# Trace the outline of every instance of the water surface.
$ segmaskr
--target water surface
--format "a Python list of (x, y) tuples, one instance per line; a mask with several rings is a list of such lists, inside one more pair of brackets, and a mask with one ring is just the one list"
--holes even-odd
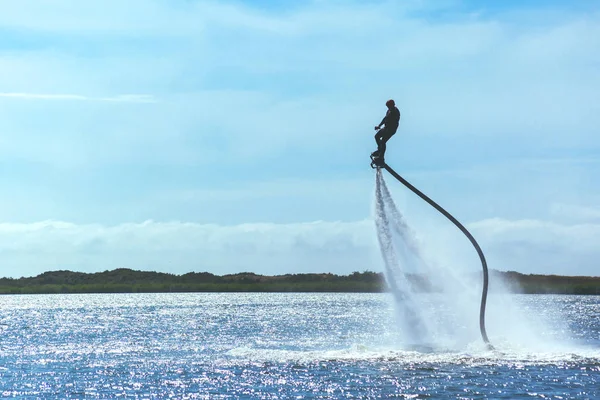
[(473, 318), (473, 327), (457, 327), (458, 340), (422, 344), (404, 343), (399, 333), (392, 300), (388, 294), (296, 294), (181, 293), (161, 294), (9, 295), (0, 297), (0, 391), (4, 397), (33, 398), (240, 398), (259, 399), (328, 398), (600, 398), (600, 296), (511, 296), (511, 301), (525, 319), (521, 323), (512, 315), (500, 315), (503, 307), (492, 307), (488, 312), (488, 334), (496, 349), (488, 351), (477, 334), (477, 314)]

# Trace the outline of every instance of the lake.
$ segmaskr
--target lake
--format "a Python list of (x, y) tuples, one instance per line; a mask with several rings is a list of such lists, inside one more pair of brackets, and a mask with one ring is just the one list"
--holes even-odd
[[(466, 307), (470, 320), (465, 324), (452, 324), (452, 311), (440, 311), (439, 320), (446, 318), (444, 334), (426, 343), (406, 343), (400, 335), (393, 300), (389, 294), (277, 293), (162, 293), (154, 294), (0, 295), (0, 391), (4, 397), (27, 398), (184, 398), (214, 399), (433, 398), (556, 398), (600, 398), (600, 296), (511, 295), (500, 298), (490, 297), (487, 315), (488, 334), (495, 349), (488, 350), (478, 335), (478, 303)], [(434, 309), (442, 310), (443, 302), (431, 294), (424, 302)]]

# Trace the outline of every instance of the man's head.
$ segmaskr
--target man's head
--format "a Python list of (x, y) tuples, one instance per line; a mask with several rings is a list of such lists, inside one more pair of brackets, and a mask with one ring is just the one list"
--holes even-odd
[(395, 105), (395, 103), (393, 99), (391, 99), (386, 102), (386, 106), (390, 109), (394, 107)]

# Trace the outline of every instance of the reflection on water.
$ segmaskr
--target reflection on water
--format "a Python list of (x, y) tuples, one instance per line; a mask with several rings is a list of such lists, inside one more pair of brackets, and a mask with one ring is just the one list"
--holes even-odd
[[(452, 340), (452, 332), (428, 345), (413, 346), (402, 342), (394, 316), (393, 301), (388, 294), (293, 294), (180, 293), (160, 294), (9, 295), (0, 297), (0, 390), (4, 396), (65, 398), (70, 396), (108, 398), (124, 395), (217, 398), (284, 398), (299, 396), (333, 398), (436, 394), (509, 398), (527, 392), (546, 396), (585, 397), (600, 396), (600, 296), (512, 295), (509, 300), (515, 309), (503, 317), (511, 323), (501, 326), (502, 299), (491, 298), (489, 336), (498, 351), (488, 351), (476, 334), (472, 340)], [(422, 300), (432, 309), (434, 318), (452, 318), (451, 312), (441, 312), (444, 303), (430, 294)], [(472, 327), (457, 327), (455, 333), (460, 337)], [(475, 313), (472, 328), (477, 332), (477, 317)]]

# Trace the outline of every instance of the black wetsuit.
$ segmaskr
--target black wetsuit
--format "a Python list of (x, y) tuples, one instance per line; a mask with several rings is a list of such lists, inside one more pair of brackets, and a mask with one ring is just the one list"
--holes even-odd
[(399, 125), (400, 116), (400, 112), (397, 107), (394, 106), (386, 112), (385, 118), (384, 116), (379, 126), (384, 125), (384, 128), (381, 129), (376, 133), (375, 138), (378, 148), (378, 153), (380, 158), (383, 160), (386, 149), (386, 143), (396, 132)]

